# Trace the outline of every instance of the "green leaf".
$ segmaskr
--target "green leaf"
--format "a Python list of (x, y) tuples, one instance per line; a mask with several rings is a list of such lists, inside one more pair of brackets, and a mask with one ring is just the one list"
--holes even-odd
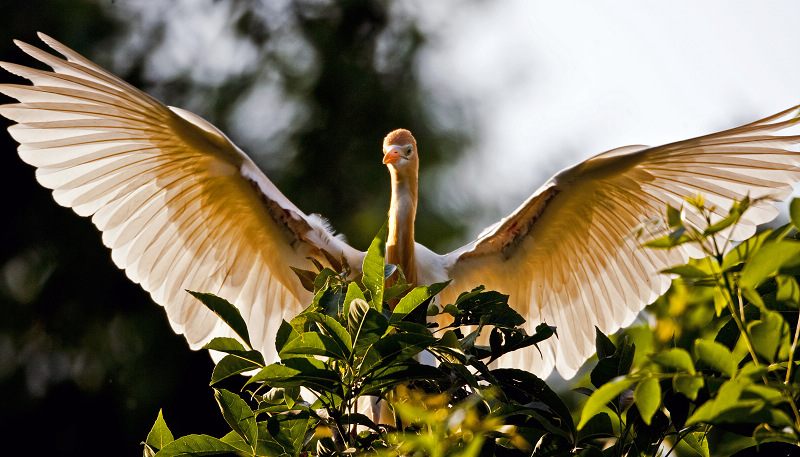
[(352, 340), (350, 335), (347, 330), (337, 320), (330, 316), (318, 313), (304, 313), (303, 315), (306, 323), (314, 323), (320, 332), (326, 336), (331, 338), (336, 345), (339, 352), (349, 355), (352, 349)]
[(714, 423), (728, 411), (739, 407), (739, 400), (745, 386), (753, 382), (747, 378), (737, 377), (723, 383), (720, 387), (715, 397), (707, 401), (697, 408), (687, 421), (686, 425), (692, 425), (699, 422)]
[(742, 286), (740, 290), (743, 297), (749, 302), (758, 307), (762, 309), (765, 308), (765, 304), (761, 296), (755, 288), (750, 287)]
[(364, 376), (371, 375), (374, 371), (391, 364), (399, 364), (413, 357), (436, 342), (436, 338), (412, 333), (393, 333), (381, 338), (371, 345), (364, 356), (363, 360), (358, 369), (358, 376)]
[(741, 272), (740, 279), (740, 284), (742, 288), (749, 288), (754, 289), (764, 282), (767, 278), (775, 274), (783, 267), (796, 264), (800, 255), (800, 242), (789, 240), (781, 241), (763, 244), (760, 248), (745, 265)]
[(249, 349), (253, 349), (249, 336), (246, 324), (237, 308), (226, 300), (215, 295), (207, 293), (201, 293), (187, 290), (187, 292), (202, 302), (208, 308), (222, 319), (242, 340)]
[(166, 423), (163, 418), (162, 410), (159, 410), (158, 416), (152, 428), (148, 434), (145, 443), (156, 450), (160, 450), (161, 449), (174, 440), (174, 438)]
[(356, 299), (360, 299), (365, 301), (365, 297), (363, 293), (359, 287), (355, 282), (350, 282), (347, 289), (343, 310), (343, 314), (345, 317), (349, 315), (351, 302)]
[(338, 273), (333, 270), (329, 268), (325, 268), (314, 278), (314, 291), (318, 291), (328, 286), (330, 278), (338, 278)]
[(414, 380), (421, 380), (442, 382), (449, 379), (443, 372), (436, 368), (428, 365), (422, 365), (412, 360), (403, 364), (394, 364), (381, 371), (378, 376), (369, 378), (364, 381), (362, 387), (361, 396), (368, 395), (378, 396), (382, 394), (385, 389)]
[(683, 226), (682, 209), (676, 208), (669, 204), (667, 206), (667, 221), (668, 225), (671, 229), (675, 229)]
[[(715, 425), (724, 423), (747, 424), (758, 424), (765, 423), (776, 429), (787, 427), (792, 428), (793, 422), (784, 411), (773, 406), (784, 399), (779, 391), (760, 385), (754, 385), (752, 380), (744, 376), (738, 376), (722, 384), (715, 397), (702, 404), (687, 421), (687, 425), (703, 422)], [(739, 371), (743, 373), (744, 369)]]
[(222, 380), (235, 375), (257, 369), (262, 368), (263, 366), (246, 359), (233, 355), (225, 355), (217, 364), (213, 370), (210, 385), (213, 385)]
[(373, 240), (364, 259), (362, 269), (363, 273), (363, 277), (362, 281), (365, 287), (370, 293), (370, 305), (379, 312), (382, 310), (383, 302), (383, 292), (385, 285), (385, 251), (388, 232), (388, 220)]
[(245, 386), (258, 382), (262, 382), (271, 387), (304, 387), (321, 392), (327, 392), (340, 395), (341, 389), (341, 381), (338, 375), (327, 367), (322, 361), (311, 358), (300, 358), (284, 359), (281, 364), (271, 364), (261, 370), (246, 382)]
[(679, 227), (668, 235), (652, 240), (644, 244), (645, 247), (661, 249), (668, 249), (692, 241), (690, 237), (685, 234), (687, 228), (683, 227)]
[(280, 353), (285, 345), (290, 341), (298, 337), (299, 333), (290, 323), (285, 320), (283, 320), (277, 332), (275, 342), (275, 347), (277, 352)]
[(558, 417), (570, 432), (574, 436), (575, 428), (570, 411), (562, 399), (549, 387), (545, 381), (529, 372), (517, 369), (495, 369), (490, 372), (495, 378), (504, 394), (518, 403), (527, 404), (537, 401), (547, 406)]
[(616, 351), (616, 347), (613, 343), (599, 328), (595, 326), (596, 336), (596, 350), (598, 358), (601, 359), (612, 356)]
[(662, 273), (672, 274), (676, 274), (682, 277), (689, 278), (704, 278), (710, 275), (709, 273), (701, 269), (696, 266), (690, 264), (686, 264), (662, 270)]
[(697, 339), (695, 342), (694, 350), (699, 360), (703, 362), (711, 368), (728, 377), (732, 377), (736, 374), (737, 364), (730, 350), (726, 347), (718, 342), (701, 339)]
[(780, 314), (776, 312), (767, 310), (762, 310), (761, 315), (761, 320), (748, 323), (747, 328), (751, 338), (756, 353), (771, 362), (775, 362), (776, 358), (788, 358), (788, 349), (790, 345), (790, 334), (789, 327)]
[(687, 372), (691, 374), (695, 374), (695, 369), (691, 357), (687, 351), (681, 348), (672, 348), (656, 353), (650, 355), (650, 359), (664, 368), (671, 369), (680, 372)]
[(362, 358), (371, 345), (380, 339), (385, 333), (388, 328), (388, 320), (380, 313), (370, 306), (363, 300), (357, 299), (351, 303), (348, 316), (348, 332), (351, 336), (353, 349), (352, 356), (357, 359)]
[(707, 457), (710, 456), (708, 445), (707, 434), (706, 432), (692, 432), (685, 435), (682, 440), (677, 443), (676, 448), (680, 455)]
[(703, 236), (706, 237), (713, 235), (721, 231), (739, 221), (743, 213), (749, 206), (749, 200), (746, 196), (741, 202), (734, 202), (727, 216), (716, 222), (708, 226), (703, 232)]
[(580, 430), (594, 416), (600, 413), (603, 408), (610, 402), (617, 398), (620, 394), (634, 385), (636, 381), (631, 379), (621, 377), (603, 385), (594, 392), (589, 398), (585, 404), (581, 413), (581, 418), (577, 427)]
[(309, 431), (318, 422), (310, 418), (309, 412), (303, 412), (293, 415), (274, 415), (267, 420), (259, 423), (259, 436), (264, 438), (263, 444), (264, 450), (261, 455), (270, 456), (281, 456), (292, 457), (300, 455), (305, 437)]
[(694, 401), (696, 398), (699, 391), (704, 386), (704, 380), (702, 377), (694, 375), (682, 375), (676, 375), (673, 379), (673, 387), (675, 391), (682, 394), (690, 400)]
[(654, 377), (648, 377), (638, 383), (634, 392), (634, 399), (640, 413), (641, 417), (645, 424), (650, 425), (652, 417), (658, 409), (661, 402), (661, 389), (658, 379)]
[(789, 209), (790, 217), (793, 225), (797, 228), (800, 228), (800, 198), (795, 198), (790, 202)]
[(393, 311), (389, 321), (392, 324), (401, 320), (420, 305), (443, 290), (451, 281), (438, 283), (427, 286), (421, 286), (414, 289), (401, 299)]
[(771, 232), (769, 229), (764, 231), (740, 243), (727, 254), (725, 256), (721, 265), (722, 271), (727, 271), (731, 268), (748, 260), (754, 253), (758, 251), (763, 243), (769, 236)]
[(279, 354), (283, 358), (288, 355), (318, 355), (340, 360), (347, 360), (349, 355), (349, 351), (345, 351), (333, 338), (318, 332), (305, 332), (299, 334), (298, 337), (293, 339), (285, 344)]
[(220, 408), (224, 418), (234, 432), (238, 434), (255, 450), (258, 437), (258, 431), (254, 414), (249, 405), (238, 395), (224, 389), (214, 389), (214, 396)]
[(235, 452), (236, 448), (216, 438), (206, 435), (188, 435), (177, 439), (169, 443), (156, 454), (157, 457), (192, 457), (199, 456), (216, 455)]
[(246, 350), (239, 341), (233, 338), (217, 337), (203, 347), (203, 349), (214, 350), (229, 354), (251, 362), (259, 366), (263, 367), (265, 364), (263, 356), (259, 351), (251, 350)]
[(237, 352), (242, 352), (246, 351), (245, 347), (237, 340), (235, 338), (225, 337), (217, 337), (213, 339), (208, 343), (201, 349), (214, 350), (222, 352), (230, 353), (230, 351)]
[(481, 286), (468, 293), (462, 293), (455, 302), (458, 310), (455, 316), (454, 325), (493, 325), (507, 327), (515, 327), (523, 324), (526, 320), (508, 305), (508, 296), (495, 291), (483, 291), (485, 287)]
[[(800, 286), (794, 276), (780, 274), (776, 276), (777, 287), (776, 300), (786, 304), (794, 308), (798, 308), (800, 305)], [(800, 199), (795, 199), (799, 201)]]
[[(625, 375), (629, 373), (635, 353), (635, 345), (627, 343), (627, 340), (623, 340), (615, 348), (613, 354), (600, 358), (590, 374), (590, 380), (595, 387), (599, 387), (619, 376)], [(597, 343), (605, 355), (613, 346), (604, 334), (596, 332), (596, 337)]]

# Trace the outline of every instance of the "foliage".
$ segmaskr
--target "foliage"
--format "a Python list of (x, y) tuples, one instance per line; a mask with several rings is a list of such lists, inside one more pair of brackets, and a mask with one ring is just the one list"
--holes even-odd
[[(615, 342), (597, 330), (597, 363), (586, 380), (592, 385), (574, 390), (589, 397), (579, 412), (575, 412), (542, 380), (523, 370), (490, 367), (492, 362), (505, 353), (538, 343), (553, 335), (553, 329), (542, 323), (531, 336), (519, 327), (525, 320), (507, 305), (507, 296), (478, 287), (450, 304), (437, 305), (434, 298), (448, 283), (410, 289), (397, 267), (384, 264), (385, 229), (375, 238), (364, 262), (364, 275), (354, 278), (348, 265), (326, 254), (330, 268), (316, 262), (317, 272), (296, 271), (306, 287), (315, 293), (311, 305), (291, 321), (282, 323), (275, 344), (282, 361), (269, 364), (251, 347), (246, 327), (233, 306), (213, 295), (193, 294), (228, 322), (239, 339), (217, 338), (205, 347), (227, 354), (218, 362), (211, 379), (215, 398), (232, 432), (220, 438), (198, 434), (174, 439), (160, 414), (145, 443), (146, 455), (209, 455), (233, 452), (243, 455), (340, 455), (365, 452), (379, 455), (450, 456), (588, 455), (706, 455), (798, 443), (800, 432), (797, 363), (799, 287), (794, 275), (800, 262), (800, 242), (786, 236), (800, 225), (800, 199), (792, 204), (792, 224), (776, 230), (767, 230), (728, 250), (729, 237), (752, 202), (745, 198), (721, 218), (699, 198), (688, 202), (705, 226), (688, 224), (682, 210), (669, 208), (669, 234), (648, 243), (650, 248), (667, 249), (691, 242), (707, 257), (665, 271), (678, 276), (673, 288), (651, 308), (657, 322), (673, 331), (667, 339), (661, 330), (633, 329)], [(222, 382), (238, 384), (238, 392), (219, 387)], [(436, 365), (419, 363), (425, 359), (435, 359)]]
[[(579, 429), (597, 421), (598, 414), (611, 410), (621, 431), (615, 444), (615, 456), (630, 453), (656, 454), (659, 448), (677, 449), (686, 455), (730, 454), (734, 452), (755, 452), (766, 443), (786, 443), (797, 445), (800, 440), (800, 414), (797, 407), (799, 388), (797, 372), (798, 308), (800, 293), (795, 275), (800, 264), (800, 243), (791, 236), (800, 226), (800, 199), (791, 203), (791, 224), (773, 230), (768, 229), (731, 248), (730, 233), (735, 231), (743, 213), (754, 203), (747, 198), (733, 205), (726, 217), (717, 216), (717, 208), (706, 206), (701, 196), (689, 201), (686, 209), (669, 208), (668, 221), (670, 233), (649, 243), (650, 247), (666, 250), (689, 242), (705, 256), (664, 271), (679, 276), (672, 289), (651, 308), (657, 323), (653, 332), (631, 331), (628, 336), (648, 347), (647, 353), (634, 361), (632, 344), (625, 338), (616, 349), (607, 341), (598, 344), (600, 367), (607, 358), (602, 355), (601, 347), (613, 348), (625, 365), (618, 376), (592, 380), (596, 387), (582, 410)], [(699, 226), (687, 222), (687, 212), (700, 217)], [(611, 423), (605, 423), (605, 433), (612, 435)]]

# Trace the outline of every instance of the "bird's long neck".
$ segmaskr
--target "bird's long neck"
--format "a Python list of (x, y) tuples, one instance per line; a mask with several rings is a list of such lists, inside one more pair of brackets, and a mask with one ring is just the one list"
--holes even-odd
[(399, 175), (396, 170), (390, 169), (392, 186), (391, 203), (389, 211), (389, 229), (386, 250), (386, 258), (388, 263), (400, 266), (409, 284), (417, 285), (415, 253), (414, 228), (418, 194), (417, 188), (418, 184), (416, 174), (412, 176)]

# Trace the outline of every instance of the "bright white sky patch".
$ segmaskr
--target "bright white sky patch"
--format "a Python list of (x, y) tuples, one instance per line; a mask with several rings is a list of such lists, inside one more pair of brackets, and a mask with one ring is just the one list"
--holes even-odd
[[(434, 93), (439, 89), (460, 92), (471, 100), (479, 129), (473, 149), (460, 157), (442, 181), (443, 209), (458, 213), (482, 204), (487, 207), (484, 224), (506, 215), (555, 172), (605, 150), (631, 144), (655, 145), (685, 139), (748, 122), (800, 103), (800, 2), (704, 1), (643, 2), (634, 0), (609, 2), (543, 2), (519, 1), (483, 2), (464, 8), (454, 4), (440, 11), (447, 16), (422, 20), (433, 35), (419, 62), (419, 72)], [(416, 12), (424, 18), (424, 7)]]

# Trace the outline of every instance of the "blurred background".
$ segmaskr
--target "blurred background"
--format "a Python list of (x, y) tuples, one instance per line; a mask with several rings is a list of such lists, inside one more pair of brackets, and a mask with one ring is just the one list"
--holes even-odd
[[(417, 220), (418, 240), (441, 253), (463, 244), (490, 223), (509, 213), (556, 171), (592, 155), (626, 144), (660, 144), (732, 127), (800, 103), (800, 6), (795, 2), (681, 1), (662, 4), (622, 1), (602, 5), (592, 2), (477, 1), (183, 0), (160, 2), (141, 0), (7, 0), (0, 3), (0, 60), (35, 65), (12, 44), (12, 38), (38, 44), (35, 31), (43, 31), (161, 100), (199, 114), (226, 132), (304, 212), (322, 214), (357, 247), (364, 250), (386, 216), (390, 178), (380, 160), (380, 140), (392, 128), (410, 128), (419, 142), (421, 161), (421, 203)], [(36, 184), (33, 169), (18, 159), (10, 136), (0, 134), (0, 191), (4, 196), (0, 247), (0, 430), (8, 442), (44, 444), (58, 455), (137, 455), (160, 407), (175, 435), (202, 433), (221, 435), (226, 429), (207, 384), (213, 366), (207, 354), (190, 351), (182, 338), (173, 334), (162, 309), (115, 268), (92, 223), (55, 204), (48, 191)], [(1, 82), (24, 82), (4, 73)]]

